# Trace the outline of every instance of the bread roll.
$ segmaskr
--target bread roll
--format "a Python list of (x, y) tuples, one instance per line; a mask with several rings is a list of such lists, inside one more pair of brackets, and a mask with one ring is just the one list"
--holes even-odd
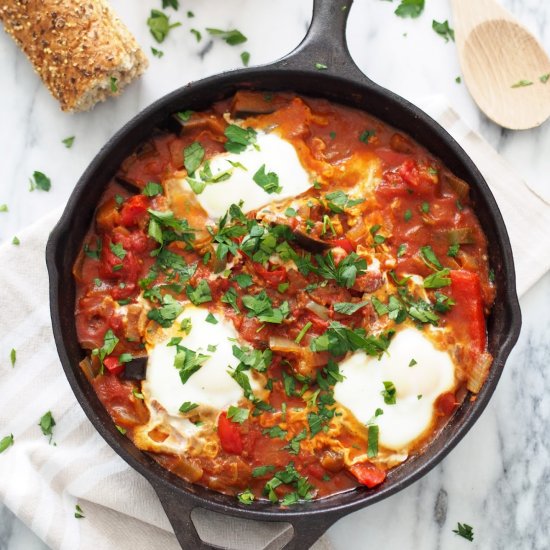
[(54, 97), (60, 102), (62, 110), (71, 112), (88, 110), (111, 95), (118, 95), (125, 85), (144, 72), (148, 65), (147, 59), (132, 35), (104, 0), (0, 0), (0, 18), (6, 30), (27, 55), (35, 69)]

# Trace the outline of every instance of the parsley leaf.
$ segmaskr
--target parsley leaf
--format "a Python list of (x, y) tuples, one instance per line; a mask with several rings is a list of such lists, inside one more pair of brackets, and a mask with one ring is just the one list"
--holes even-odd
[(350, 199), (348, 194), (340, 190), (332, 192), (325, 195), (325, 199), (330, 210), (335, 213), (343, 213), (347, 209), (362, 203), (366, 200), (361, 198), (355, 199)]
[(120, 243), (115, 243), (117, 244), (110, 243), (110, 249), (113, 254), (118, 258), (122, 260), (123, 259), (124, 259), (127, 253), (122, 244)]
[(84, 512), (83, 511), (81, 507), (77, 504), (76, 503), (74, 517), (77, 519), (81, 519), (85, 518)]
[(434, 19), (432, 22), (432, 28), (434, 31), (445, 39), (445, 43), (449, 41), (449, 39), (453, 41), (455, 40), (454, 31), (449, 25), (448, 20), (446, 20), (443, 22), (438, 22)]
[(368, 439), (367, 456), (370, 458), (376, 457), (378, 454), (379, 425), (373, 424), (368, 426)]
[(206, 28), (206, 31), (212, 36), (218, 36), (228, 44), (234, 46), (243, 43), (247, 41), (247, 37), (240, 32), (239, 30), (235, 29), (225, 31), (223, 30), (212, 28)]
[(17, 353), (15, 348), (12, 348), (10, 352), (10, 361), (12, 368), (15, 366), (16, 361), (17, 357)]
[(332, 279), (336, 281), (338, 285), (348, 288), (353, 286), (358, 275), (364, 274), (367, 268), (367, 264), (365, 259), (360, 257), (354, 252), (349, 254), (336, 265), (331, 250), (325, 256), (315, 255), (319, 268), (313, 267), (313, 271), (325, 279)]
[(367, 305), (370, 302), (359, 302), (355, 303), (347, 302), (339, 302), (334, 304), (334, 310), (335, 312), (347, 315), (351, 315), (356, 312), (363, 307)]
[(273, 172), (266, 172), (264, 163), (256, 172), (253, 177), (253, 181), (261, 187), (268, 194), (279, 193), (282, 191), (282, 187), (279, 184), (279, 179), (277, 174)]
[(474, 537), (473, 531), (473, 527), (467, 524), (462, 524), (458, 521), (457, 528), (458, 529), (454, 529), (453, 532), (462, 537), (470, 541), (473, 541)]
[(396, 404), (396, 388), (393, 382), (389, 381), (383, 381), (384, 389), (381, 393), (383, 397), (386, 404), (391, 405)]
[(246, 51), (245, 51), (240, 54), (241, 60), (244, 66), (247, 67), (248, 67), (250, 59), (250, 53)]
[(51, 187), (51, 180), (43, 173), (39, 171), (34, 171), (31, 179), (30, 180), (30, 190), (39, 189), (45, 191), (49, 191)]
[(237, 499), (243, 504), (250, 505), (254, 500), (254, 495), (250, 489), (246, 489), (246, 490), (241, 492), (237, 494)]
[(205, 153), (204, 149), (200, 143), (195, 141), (184, 149), (184, 164), (187, 171), (189, 175), (193, 175), (194, 172), (198, 169), (202, 162), (204, 158)]
[(407, 17), (416, 18), (420, 16), (424, 9), (425, 4), (425, 0), (401, 0), (400, 4), (397, 8), (394, 13), (401, 17)]
[(9, 434), (11, 435), (6, 436), (0, 440), (0, 453), (2, 453), (8, 449), (8, 448), (14, 444), (14, 438), (13, 434)]
[(53, 428), (56, 424), (56, 423), (52, 415), (51, 411), (47, 411), (41, 418), (38, 425), (40, 426), (42, 432), (44, 436), (49, 436), (49, 442), (51, 442), (53, 435)]
[(516, 88), (525, 87), (533, 85), (533, 82), (528, 80), (519, 80), (519, 81), (515, 83), (510, 87), (512, 88)]
[[(211, 357), (209, 356), (192, 350), (184, 346), (180, 346), (179, 343), (175, 343), (176, 350), (176, 355), (174, 361), (174, 367), (178, 370), (182, 384), (185, 384), (192, 375), (200, 369), (205, 361)], [(168, 345), (172, 345), (171, 341)]]
[(171, 29), (181, 26), (180, 22), (170, 24), (169, 17), (159, 10), (152, 9), (149, 17), (147, 20), (147, 24), (154, 39), (159, 43), (163, 42)]
[(451, 280), (449, 276), (450, 272), (450, 269), (446, 268), (432, 274), (424, 279), (424, 288), (432, 289), (436, 288), (440, 288), (451, 284)]
[(143, 190), (142, 189), (142, 194), (148, 197), (152, 197), (154, 196), (161, 195), (163, 192), (163, 187), (158, 183), (151, 181), (149, 181), (145, 186)]
[(179, 411), (184, 414), (189, 412), (193, 410), (198, 407), (198, 404), (187, 401), (180, 406)]
[(252, 471), (252, 476), (256, 478), (257, 477), (262, 477), (271, 472), (275, 470), (275, 466), (271, 465), (267, 465), (263, 466), (255, 467)]
[(65, 146), (67, 148), (71, 148), (74, 142), (75, 138), (75, 136), (71, 136), (62, 140), (62, 142)]
[(442, 270), (443, 268), (442, 264), (441, 264), (431, 246), (426, 246), (420, 247), (420, 251), (426, 264), (432, 269)]
[(183, 306), (170, 294), (165, 294), (161, 299), (162, 306), (160, 308), (152, 309), (147, 313), (147, 318), (157, 322), (161, 327), (166, 328), (170, 327), (183, 310)]
[(229, 124), (224, 131), (224, 134), (227, 139), (225, 145), (225, 149), (229, 152), (237, 154), (242, 153), (249, 145), (253, 145), (256, 141), (257, 133), (253, 128), (246, 128), (246, 129), (234, 124)]
[(247, 420), (249, 416), (249, 409), (232, 406), (229, 406), (227, 413), (227, 417), (233, 422), (241, 424)]
[(190, 284), (186, 288), (186, 292), (189, 299), (194, 305), (199, 305), (203, 303), (211, 301), (212, 299), (210, 288), (207, 281), (204, 279), (202, 279), (194, 289)]

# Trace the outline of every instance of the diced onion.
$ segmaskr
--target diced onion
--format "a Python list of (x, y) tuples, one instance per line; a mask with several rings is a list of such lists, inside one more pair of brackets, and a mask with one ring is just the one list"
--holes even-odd
[(309, 301), (305, 307), (309, 310), (314, 313), (319, 317), (324, 320), (329, 320), (330, 316), (329, 310), (325, 307), (313, 301)]

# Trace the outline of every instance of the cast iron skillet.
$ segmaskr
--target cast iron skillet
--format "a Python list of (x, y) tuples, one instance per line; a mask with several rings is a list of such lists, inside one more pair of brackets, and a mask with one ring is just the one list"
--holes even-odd
[[(155, 489), (183, 548), (210, 549), (199, 537), (191, 519), (191, 511), (197, 507), (244, 518), (292, 523), (295, 535), (285, 548), (302, 550), (310, 546), (340, 517), (394, 494), (418, 479), (440, 462), (470, 429), (487, 404), (496, 386), (506, 359), (520, 334), (521, 318), (515, 287), (515, 277), (512, 254), (506, 229), (497, 205), (483, 177), (463, 150), (446, 131), (418, 108), (368, 79), (355, 65), (348, 51), (345, 38), (346, 21), (353, 0), (314, 0), (313, 19), (306, 38), (290, 55), (271, 65), (228, 72), (186, 85), (164, 97), (140, 113), (120, 130), (98, 154), (80, 179), (58, 224), (50, 236), (46, 252), (50, 281), (51, 314), (56, 343), (64, 370), (76, 397), (90, 420), (109, 445), (131, 466), (143, 475)], [(249, 506), (241, 505), (236, 499), (186, 482), (164, 469), (119, 433), (77, 365), (84, 355), (78, 343), (75, 327), (75, 288), (71, 270), (101, 194), (123, 160), (174, 112), (189, 109), (199, 111), (243, 88), (273, 91), (290, 90), (301, 94), (324, 98), (364, 110), (410, 135), (443, 161), (451, 171), (471, 184), (471, 194), (476, 211), (489, 242), (489, 252), (498, 290), (494, 307), (488, 322), (488, 346), (495, 359), (488, 378), (475, 403), (466, 400), (427, 451), (394, 469), (382, 485), (372, 490), (361, 489), (282, 510), (269, 503), (257, 502)], [(315, 68), (316, 63), (324, 63), (328, 68), (322, 71)]]

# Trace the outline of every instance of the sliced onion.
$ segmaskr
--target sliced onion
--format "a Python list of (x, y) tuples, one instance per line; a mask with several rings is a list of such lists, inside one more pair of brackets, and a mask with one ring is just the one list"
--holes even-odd
[(304, 348), (292, 340), (283, 337), (277, 336), (270, 336), (269, 341), (269, 346), (271, 350), (283, 353), (301, 354)]
[(330, 313), (329, 309), (313, 301), (309, 301), (305, 307), (309, 310), (314, 313), (319, 317), (324, 320), (330, 320)]
[(468, 374), (467, 389), (473, 393), (478, 393), (483, 385), (488, 375), (493, 359), (489, 353), (482, 353), (474, 366)]
[(81, 361), (80, 361), (79, 365), (84, 374), (89, 382), (90, 382), (98, 375), (99, 371), (99, 361), (94, 361), (87, 356)]

